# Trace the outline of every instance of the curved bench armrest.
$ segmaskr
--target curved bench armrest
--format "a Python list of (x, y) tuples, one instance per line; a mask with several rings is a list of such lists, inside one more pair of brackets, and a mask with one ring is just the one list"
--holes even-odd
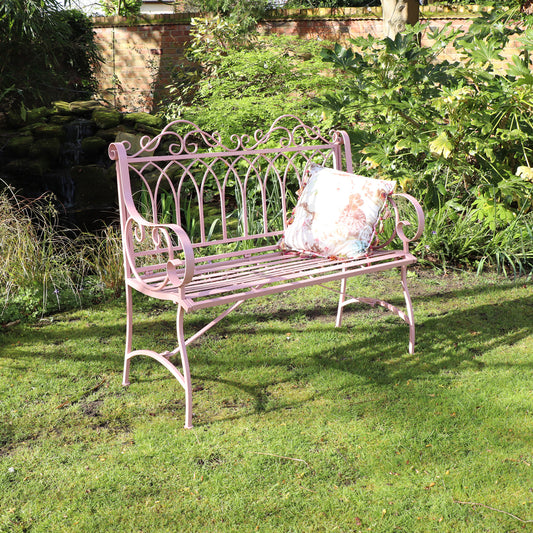
[(412, 226), (411, 222), (399, 219), (399, 210), (395, 208), (396, 226), (396, 232), (404, 244), (404, 251), (409, 243), (419, 239), (423, 232), (425, 225), (425, 215), (419, 202), (411, 195), (404, 193), (395, 193), (393, 197), (404, 197), (414, 207), (417, 219), (416, 223), (417, 225), (417, 230), (414, 236), (410, 238), (406, 236), (403, 230), (404, 226)]
[[(123, 231), (132, 238), (123, 240), (125, 260), (133, 276), (140, 282), (147, 285), (147, 278), (140, 273), (135, 261), (142, 253), (134, 254), (133, 249), (134, 240), (140, 243), (150, 241), (151, 249), (148, 255), (162, 255), (166, 258), (161, 265), (166, 264), (166, 272), (162, 279), (154, 284), (150, 284), (150, 290), (160, 290), (170, 284), (175, 287), (182, 288), (193, 279), (195, 268), (195, 260), (193, 247), (188, 235), (181, 226), (174, 224), (151, 223), (138, 215), (129, 216)], [(177, 251), (184, 255), (179, 259), (175, 257)]]
[[(384, 248), (392, 242), (397, 235), (403, 243), (403, 249), (406, 254), (409, 250), (409, 243), (418, 239), (419, 239), (423, 232), (425, 224), (425, 218), (424, 213), (420, 204), (413, 196), (405, 193), (394, 193), (389, 199), (390, 206), (394, 212), (394, 228), (390, 236), (382, 243), (371, 248), (376, 249), (380, 249)], [(405, 234), (404, 227), (414, 225), (408, 220), (400, 219), (400, 211), (393, 197), (400, 197), (409, 202), (414, 209), (416, 214), (416, 232), (414, 236), (409, 238)]]

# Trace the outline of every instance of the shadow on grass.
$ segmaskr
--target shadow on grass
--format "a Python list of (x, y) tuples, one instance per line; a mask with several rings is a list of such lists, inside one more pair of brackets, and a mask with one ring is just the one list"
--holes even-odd
[[(346, 314), (350, 325), (342, 327), (337, 338), (326, 348), (327, 342), (321, 342), (319, 347), (305, 356), (305, 369), (299, 368), (297, 375), (287, 377), (284, 368), (291, 363), (291, 356), (281, 356), (268, 359), (258, 352), (257, 358), (228, 358), (225, 367), (239, 370), (267, 364), (281, 368), (279, 377), (253, 384), (226, 379), (222, 374), (213, 376), (211, 372), (193, 373), (195, 380), (208, 380), (232, 386), (253, 397), (257, 412), (265, 410), (265, 392), (269, 387), (283, 384), (295, 379), (308, 379), (321, 373), (330, 371), (347, 373), (385, 387), (441, 373), (454, 373), (470, 368), (481, 372), (488, 364), (482, 359), (486, 353), (494, 350), (510, 348), (533, 334), (533, 296), (505, 300), (503, 295), (510, 285), (476, 287), (432, 294), (418, 295), (417, 302), (422, 310), (417, 315), (417, 344), (415, 356), (407, 354), (408, 328), (397, 318), (383, 310), (372, 311), (368, 321), (368, 306), (354, 306), (355, 310)], [(299, 330), (299, 335), (314, 335), (318, 332), (335, 332), (334, 325), (312, 322), (318, 315), (328, 317), (334, 322), (336, 307), (331, 305), (319, 309), (305, 305), (293, 310), (272, 308), (267, 320), (280, 323), (294, 320), (294, 314), (310, 320), (309, 325)], [(252, 337), (258, 335), (283, 336), (290, 329), (285, 325), (269, 325), (259, 328), (254, 325), (258, 322), (256, 313), (241, 313), (230, 316), (217, 332), (224, 337), (237, 333)], [(460, 308), (424, 314), (423, 302), (447, 301), (456, 299)], [(515, 361), (490, 363), (490, 367), (507, 366), (519, 372), (532, 372), (533, 363)], [(464, 301), (474, 297), (484, 300), (483, 293), (492, 293), (494, 303), (469, 305)], [(337, 396), (353, 386), (336, 383), (329, 392)], [(213, 362), (220, 368), (224, 368), (224, 357), (218, 355)], [(393, 303), (401, 305), (401, 299), (392, 298)], [(358, 314), (365, 316), (366, 320), (359, 320)]]
[[(467, 366), (481, 371), (486, 366), (482, 356), (489, 351), (515, 345), (533, 333), (533, 295), (507, 300), (503, 294), (513, 285), (504, 283), (449, 291), (442, 287), (418, 287), (413, 291), (417, 329), (417, 345), (414, 357), (407, 354), (408, 328), (401, 320), (382, 309), (372, 310), (367, 306), (358, 305), (346, 309), (346, 325), (339, 330), (334, 329), (336, 307), (332, 298), (320, 300), (318, 309), (314, 303), (286, 303), (285, 298), (277, 297), (258, 304), (251, 304), (228, 317), (199, 342), (218, 343), (221, 349), (207, 351), (194, 344), (189, 347), (192, 375), (195, 383), (210, 381), (234, 387), (252, 398), (254, 412), (262, 412), (268, 409), (267, 388), (300, 379), (306, 380), (323, 372), (334, 371), (347, 373), (385, 386)], [(37, 356), (47, 360), (97, 361), (120, 372), (122, 368), (124, 321), (120, 320), (111, 325), (87, 324), (87, 319), (69, 321), (68, 340), (77, 344), (76, 349), (65, 350), (66, 335), (64, 330), (46, 327), (18, 326), (6, 338), (18, 343), (16, 352), (23, 357), (13, 362), (13, 371), (23, 372)], [(294, 352), (273, 357), (262, 351), (261, 336), (273, 337), (284, 336), (290, 328), (285, 324), (294, 322), (296, 315), (298, 322), (298, 335), (307, 336), (307, 345), (315, 346), (299, 359), (296, 370), (289, 371), (295, 360)], [(157, 327), (156, 340), (172, 344), (174, 340), (174, 322), (163, 316), (155, 322), (140, 315), (135, 325), (136, 348), (152, 341)], [(157, 364), (146, 358), (136, 358), (132, 364), (132, 382), (174, 381), (163, 369), (155, 375), (142, 374), (147, 367)], [(223, 337), (238, 334), (250, 337), (249, 350), (238, 355), (221, 353), (225, 346), (232, 346)], [(279, 374), (228, 379), (228, 374), (266, 366), (279, 368)], [(434, 312), (425, 312), (425, 304), (434, 309), (440, 303), (456, 299), (460, 307)], [(205, 314), (186, 317), (186, 327), (190, 333), (202, 325)], [(313, 334), (339, 333), (331, 342), (327, 338), (313, 345)], [(510, 362), (505, 364), (530, 373), (533, 363)], [(473, 305), (464, 302), (470, 299), (486, 300), (489, 292), (494, 303)], [(404, 298), (391, 291), (390, 302), (401, 306)], [(34, 343), (46, 344), (48, 348), (42, 355), (31, 348)], [(332, 384), (331, 392), (342, 394), (344, 385)], [(94, 313), (106, 313), (104, 307)], [(9, 348), (4, 345), (4, 353), (8, 354)]]

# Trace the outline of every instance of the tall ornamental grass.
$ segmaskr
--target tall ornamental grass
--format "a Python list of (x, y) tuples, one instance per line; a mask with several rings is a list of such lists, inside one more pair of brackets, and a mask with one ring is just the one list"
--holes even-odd
[(10, 319), (19, 319), (28, 316), (36, 316), (54, 308), (60, 308), (63, 294), (68, 292), (71, 300), (79, 300), (80, 282), (84, 273), (83, 261), (80, 261), (72, 239), (65, 233), (60, 233), (57, 229), (57, 212), (53, 204), (51, 195), (44, 195), (37, 199), (25, 200), (18, 198), (11, 189), (5, 189), (0, 195), (0, 288), (2, 299), (2, 306), (0, 312), (3, 321)]
[(84, 234), (77, 230), (67, 230), (61, 227), (52, 195), (47, 194), (35, 199), (22, 199), (7, 187), (0, 194), (0, 323), (26, 319), (33, 319), (48, 313), (99, 300), (107, 294), (120, 295), (123, 285), (123, 280), (120, 238), (116, 229), (110, 225), (99, 234)]

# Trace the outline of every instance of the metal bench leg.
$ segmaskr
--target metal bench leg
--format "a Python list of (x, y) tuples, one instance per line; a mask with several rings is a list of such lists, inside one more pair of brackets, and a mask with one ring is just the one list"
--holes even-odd
[(123, 380), (122, 385), (127, 387), (130, 383), (129, 381), (130, 361), (130, 354), (132, 351), (132, 333), (133, 328), (132, 323), (133, 323), (132, 306), (132, 290), (130, 286), (126, 286), (126, 332), (125, 355), (123, 376)]
[(336, 321), (335, 327), (340, 327), (342, 323), (343, 308), (346, 298), (346, 293), (347, 281), (344, 277), (341, 281), (340, 292), (338, 306)]
[(406, 305), (407, 317), (406, 321), (409, 325), (409, 352), (411, 355), (414, 354), (415, 339), (415, 328), (414, 315), (412, 303), (407, 284), (407, 266), (401, 266), (401, 282), (403, 290)]
[[(177, 326), (178, 348), (171, 352), (158, 353), (151, 350), (140, 350), (132, 351), (133, 320), (132, 291), (131, 287), (126, 287), (126, 337), (125, 356), (123, 378), (122, 384), (127, 387), (130, 383), (129, 380), (130, 364), (131, 358), (140, 355), (148, 356), (156, 360), (168, 369), (178, 380), (185, 390), (185, 428), (188, 429), (192, 428), (192, 387), (183, 326), (185, 310), (181, 307), (178, 307), (177, 316)], [(169, 361), (170, 357), (180, 352), (182, 367), (182, 373)]]
[(183, 386), (185, 391), (185, 423), (184, 427), (187, 429), (192, 429), (192, 389), (189, 365), (186, 346), (186, 342), (183, 325), (185, 312), (182, 306), (178, 306), (177, 317), (177, 328), (178, 344), (182, 365)]

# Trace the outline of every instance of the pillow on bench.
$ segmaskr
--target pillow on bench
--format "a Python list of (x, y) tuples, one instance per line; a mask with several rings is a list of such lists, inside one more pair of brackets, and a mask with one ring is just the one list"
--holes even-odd
[(372, 242), (375, 234), (375, 228), (389, 195), (394, 192), (396, 182), (370, 178), (311, 164), (307, 170), (304, 178), (305, 184), (280, 244), (282, 250), (292, 250), (326, 257), (355, 258), (365, 255)]

